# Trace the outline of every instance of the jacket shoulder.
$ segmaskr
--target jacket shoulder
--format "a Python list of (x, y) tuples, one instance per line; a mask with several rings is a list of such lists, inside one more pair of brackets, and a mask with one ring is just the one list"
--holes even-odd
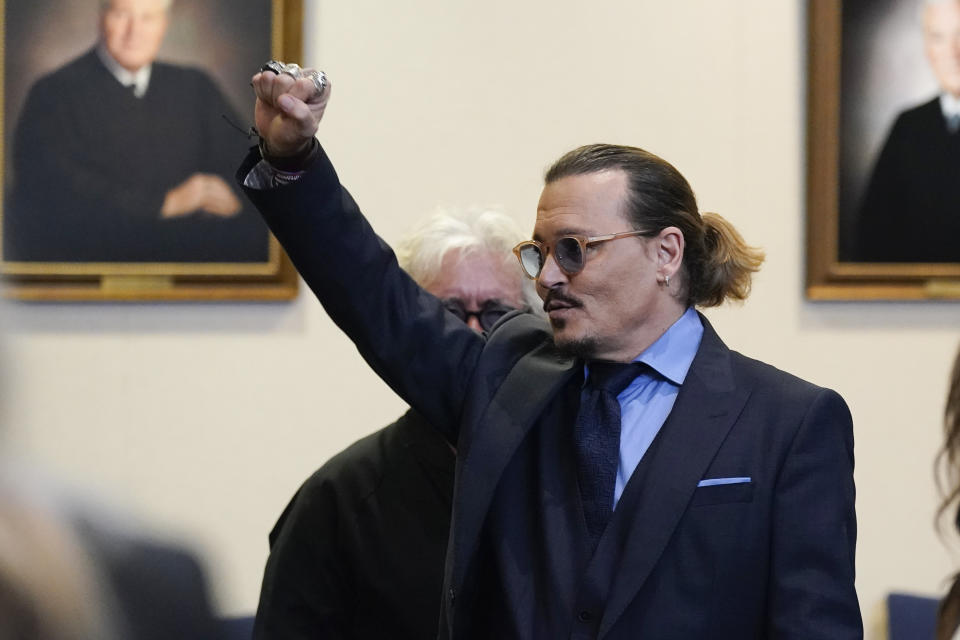
[(196, 66), (167, 63), (158, 61), (153, 63), (151, 74), (151, 82), (155, 79), (159, 81), (187, 83), (208, 86), (216, 86), (215, 82), (208, 72)]
[(842, 402), (842, 398), (833, 390), (816, 384), (764, 362), (749, 357), (735, 351), (731, 351), (731, 366), (738, 381), (746, 383), (765, 396), (775, 398), (786, 406), (793, 405), (807, 406), (823, 394), (834, 396)]
[(375, 492), (381, 483), (386, 465), (386, 452), (406, 415), (394, 423), (360, 439), (332, 457), (305, 480), (291, 498), (281, 514), (269, 536), (271, 547), (275, 544), (287, 526), (303, 527), (304, 518), (311, 520), (322, 514), (353, 504), (357, 504)]
[(927, 131), (942, 131), (942, 113), (938, 96), (927, 102), (900, 112), (895, 121), (891, 130), (891, 137), (895, 134), (906, 135), (922, 130)]
[(53, 91), (62, 96), (86, 86), (94, 78), (106, 77), (107, 73), (106, 69), (99, 60), (94, 51), (90, 50), (41, 76), (30, 89), (33, 93)]
[(517, 311), (506, 315), (486, 334), (485, 355), (489, 353), (515, 354), (522, 355), (545, 343), (552, 341), (552, 331), (544, 318), (534, 314)]
[(320, 490), (325, 486), (336, 487), (337, 492), (343, 492), (361, 498), (376, 490), (382, 479), (389, 461), (391, 451), (400, 445), (401, 432), (407, 416), (403, 416), (395, 422), (356, 441), (332, 457), (320, 467), (305, 481), (300, 490), (300, 495)]

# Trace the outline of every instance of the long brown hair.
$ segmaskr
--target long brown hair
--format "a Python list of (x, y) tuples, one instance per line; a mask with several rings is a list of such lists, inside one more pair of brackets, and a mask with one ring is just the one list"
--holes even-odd
[[(942, 498), (937, 514), (938, 522), (960, 496), (960, 419), (960, 352), (958, 352), (951, 374), (944, 414), (945, 437), (943, 446), (937, 455), (935, 465), (937, 482)], [(955, 578), (950, 590), (941, 603), (939, 611), (936, 636), (938, 640), (949, 640), (960, 624), (960, 573)], [(954, 522), (954, 527), (960, 529), (960, 516)]]

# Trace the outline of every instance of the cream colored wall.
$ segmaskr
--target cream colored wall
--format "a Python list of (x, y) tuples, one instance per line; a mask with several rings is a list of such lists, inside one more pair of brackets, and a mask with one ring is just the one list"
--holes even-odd
[[(760, 0), (622, 0), (590, 4), (565, 0), (490, 0), (482, 3), (418, 0), (408, 2), (307, 0), (305, 63), (326, 69), (335, 89), (320, 135), (341, 176), (388, 241), (435, 204), (500, 203), (531, 227), (543, 169), (560, 153), (584, 142), (613, 141), (644, 146), (674, 162), (695, 186), (703, 209), (721, 212), (770, 255), (747, 305), (707, 312), (729, 346), (839, 391), (849, 402), (856, 424), (859, 537), (857, 582), (870, 637), (876, 637), (882, 598), (892, 588), (937, 592), (955, 564), (931, 530), (935, 493), (930, 467), (938, 442), (945, 382), (960, 333), (960, 303), (810, 303), (803, 298), (804, 140), (804, 2)], [(208, 562), (223, 611), (251, 611), (255, 606), (270, 527), (298, 483), (331, 454), (400, 413), (403, 404), (373, 377), (306, 290), (291, 304), (12, 305), (4, 321), (8, 332), (4, 402), (12, 447), (131, 508), (149, 525), (192, 541)]]

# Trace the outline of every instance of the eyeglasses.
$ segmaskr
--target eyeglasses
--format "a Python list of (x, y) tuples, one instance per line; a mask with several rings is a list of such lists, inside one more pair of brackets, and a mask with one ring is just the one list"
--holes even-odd
[[(586, 260), (586, 250), (589, 246), (600, 243), (633, 236), (652, 236), (657, 234), (649, 231), (629, 231), (597, 236), (568, 235), (562, 236), (554, 242), (552, 251), (558, 267), (566, 274), (572, 276), (583, 270)], [(532, 279), (536, 279), (539, 275), (550, 252), (550, 246), (535, 240), (520, 242), (513, 250), (519, 261), (525, 274)]]
[(440, 300), (444, 307), (459, 319), (466, 323), (471, 317), (476, 318), (481, 327), (485, 331), (489, 331), (503, 316), (512, 311), (516, 310), (516, 308), (496, 301), (488, 301), (482, 306), (480, 310), (467, 310), (462, 300), (454, 298)]

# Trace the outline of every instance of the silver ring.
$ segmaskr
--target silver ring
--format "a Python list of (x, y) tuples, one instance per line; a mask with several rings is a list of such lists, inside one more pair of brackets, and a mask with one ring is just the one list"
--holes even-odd
[(264, 72), (269, 71), (274, 73), (278, 75), (283, 72), (286, 65), (282, 62), (275, 60), (270, 60), (263, 64), (260, 69), (260, 72)]
[(295, 80), (300, 78), (303, 74), (301, 67), (295, 63), (284, 64), (283, 67), (282, 74), (288, 75)]
[(303, 70), (303, 75), (308, 78), (313, 82), (315, 89), (315, 98), (319, 98), (323, 93), (328, 84), (326, 74), (322, 71), (311, 69)]

